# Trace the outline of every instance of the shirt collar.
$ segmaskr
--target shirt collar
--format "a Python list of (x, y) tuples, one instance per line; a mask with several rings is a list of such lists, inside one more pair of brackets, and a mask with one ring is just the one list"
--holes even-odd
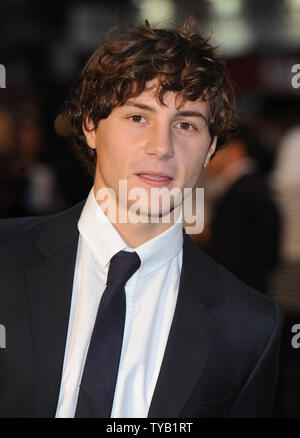
[(145, 275), (157, 269), (165, 264), (173, 258), (181, 250), (183, 243), (182, 210), (176, 222), (169, 228), (165, 231), (134, 249), (127, 246), (127, 245), (118, 232), (109, 220), (96, 200), (94, 193), (94, 188), (92, 188), (89, 194), (83, 209), (78, 223), (78, 227), (80, 234), (91, 250), (97, 261), (104, 267), (108, 265), (113, 255), (122, 250), (131, 251), (136, 251), (141, 260), (140, 275)]

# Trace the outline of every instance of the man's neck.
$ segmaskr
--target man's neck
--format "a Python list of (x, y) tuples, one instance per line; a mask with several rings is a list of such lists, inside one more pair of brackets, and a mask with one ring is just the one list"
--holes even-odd
[(147, 224), (143, 223), (135, 223), (137, 224), (129, 223), (114, 223), (113, 225), (117, 230), (123, 239), (130, 248), (135, 248), (152, 239), (163, 232), (170, 228), (174, 223)]

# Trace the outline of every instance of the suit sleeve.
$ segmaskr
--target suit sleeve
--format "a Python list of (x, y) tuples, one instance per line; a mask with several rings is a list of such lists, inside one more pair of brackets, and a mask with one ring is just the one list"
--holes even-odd
[(282, 328), (284, 320), (283, 312), (279, 304), (274, 302), (276, 318), (272, 332), (264, 350), (260, 356), (246, 382), (239, 393), (228, 415), (229, 418), (259, 418), (270, 417), (277, 383), (279, 368), (279, 358)]

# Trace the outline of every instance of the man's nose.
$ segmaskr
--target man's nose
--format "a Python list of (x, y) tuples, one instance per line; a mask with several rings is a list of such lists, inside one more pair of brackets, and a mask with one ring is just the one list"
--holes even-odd
[(169, 126), (157, 126), (153, 127), (149, 133), (149, 137), (146, 144), (146, 152), (147, 154), (155, 156), (160, 159), (170, 158), (174, 156), (174, 148), (171, 130)]

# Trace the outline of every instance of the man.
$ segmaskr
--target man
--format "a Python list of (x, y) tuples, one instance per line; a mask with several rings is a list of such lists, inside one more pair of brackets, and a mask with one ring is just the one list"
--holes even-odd
[[(224, 65), (215, 51), (189, 22), (170, 30), (154, 29), (148, 24), (130, 29), (108, 40), (94, 52), (83, 71), (80, 83), (69, 104), (69, 113), (87, 166), (94, 178), (94, 184), (87, 200), (60, 214), (35, 218), (3, 220), (1, 224), (1, 288), (0, 321), (7, 330), (6, 349), (1, 349), (0, 398), (0, 416), (21, 417), (253, 417), (270, 415), (277, 376), (277, 363), (282, 317), (279, 305), (245, 285), (201, 252), (182, 229), (182, 194), (185, 188), (195, 188), (201, 170), (224, 141), (234, 122), (233, 95), (224, 71)], [(123, 281), (125, 258), (130, 274)], [(165, 189), (162, 197), (157, 196), (157, 189)], [(167, 196), (175, 188), (175, 196)]]

